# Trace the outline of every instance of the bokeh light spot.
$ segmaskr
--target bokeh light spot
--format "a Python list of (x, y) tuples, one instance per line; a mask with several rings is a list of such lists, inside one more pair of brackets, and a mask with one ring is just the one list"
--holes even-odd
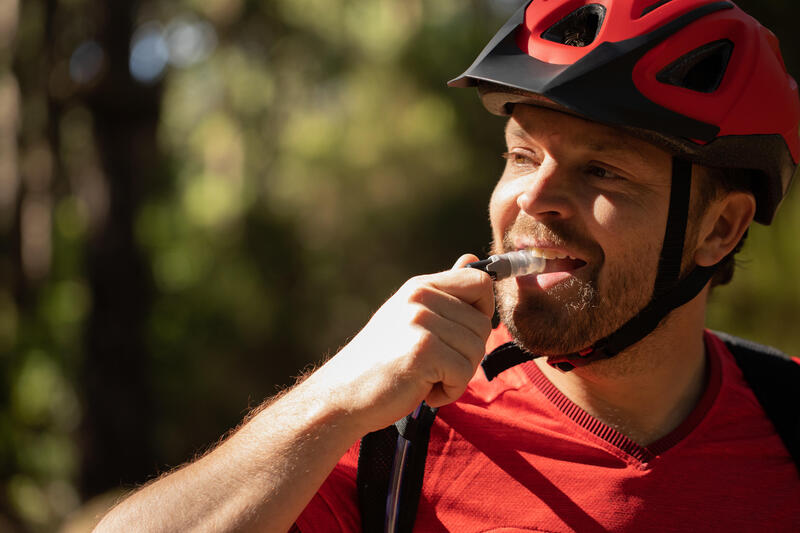
[(184, 68), (205, 60), (217, 46), (217, 37), (213, 26), (207, 22), (191, 17), (177, 17), (169, 23), (165, 31), (165, 40), (169, 53), (169, 61), (173, 66)]
[(147, 84), (155, 83), (163, 74), (169, 58), (169, 52), (162, 27), (157, 23), (152, 22), (141, 25), (133, 35), (129, 63), (130, 73), (137, 81)]
[(90, 83), (97, 77), (101, 70), (105, 59), (105, 54), (101, 46), (93, 40), (82, 42), (74, 51), (69, 62), (69, 73), (71, 80), (77, 84), (85, 85)]

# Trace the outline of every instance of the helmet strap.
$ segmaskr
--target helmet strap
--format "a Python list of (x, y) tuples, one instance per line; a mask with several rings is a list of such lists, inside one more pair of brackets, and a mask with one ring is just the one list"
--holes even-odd
[[(650, 302), (633, 317), (615, 331), (586, 349), (571, 353), (546, 357), (548, 364), (565, 372), (599, 360), (611, 358), (649, 335), (670, 312), (693, 299), (702, 291), (718, 268), (719, 263), (708, 267), (695, 266), (686, 276), (680, 279), (680, 270), (689, 213), (692, 165), (689, 161), (674, 156), (672, 160), (672, 172), (670, 200), (664, 239), (658, 265), (656, 280)], [(483, 368), (489, 380), (508, 368), (540, 356), (519, 350), (496, 350), (484, 358)]]
[(676, 285), (679, 279), (690, 205), (692, 166), (691, 162), (673, 155), (672, 162), (670, 199), (665, 231), (652, 298), (656, 299)]
[(717, 269), (717, 265), (706, 267), (697, 266), (682, 279), (679, 279), (690, 205), (692, 165), (689, 161), (673, 155), (670, 199), (666, 226), (653, 293), (650, 302), (632, 318), (617, 330), (588, 348), (574, 353), (548, 357), (548, 363), (564, 371), (568, 371), (578, 366), (584, 366), (596, 360), (610, 358), (649, 335), (671, 311), (693, 299), (706, 285)]

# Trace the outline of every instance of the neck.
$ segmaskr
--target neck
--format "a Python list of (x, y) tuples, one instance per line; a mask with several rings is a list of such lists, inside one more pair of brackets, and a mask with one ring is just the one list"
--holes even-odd
[(537, 359), (536, 363), (548, 379), (569, 399), (591, 415), (625, 435), (642, 446), (646, 446), (669, 434), (685, 420), (699, 401), (705, 389), (707, 367), (703, 337), (705, 299), (702, 295), (671, 314), (652, 334), (613, 358), (595, 363), (564, 373), (549, 366), (544, 359)]

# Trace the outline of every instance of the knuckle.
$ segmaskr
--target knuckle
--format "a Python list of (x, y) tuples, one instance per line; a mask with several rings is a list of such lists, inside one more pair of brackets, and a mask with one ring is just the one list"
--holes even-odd
[(428, 325), (432, 317), (433, 312), (426, 307), (422, 305), (413, 305), (410, 312), (410, 316), (409, 321), (411, 324), (424, 327)]
[(480, 275), (480, 283), (483, 289), (493, 293), (494, 287), (494, 282), (491, 277), (486, 273), (478, 271)]
[(410, 286), (407, 296), (407, 301), (413, 303), (422, 304), (426, 302), (428, 298), (431, 291), (430, 287), (421, 283)]
[(487, 273), (473, 269), (469, 269), (476, 273), (475, 282), (481, 292), (489, 292), (493, 294), (494, 288), (494, 283), (491, 277)]
[(485, 343), (478, 341), (471, 349), (470, 354), (468, 354), (469, 361), (473, 366), (482, 360), (486, 353), (485, 347)]
[(470, 268), (465, 268), (458, 271), (471, 280), (474, 284), (482, 284), (487, 280), (491, 285), (491, 277), (487, 273), (482, 271), (478, 269)]
[(478, 325), (478, 331), (483, 343), (488, 338), (492, 331), (492, 320), (484, 315), (481, 315), (481, 319)]
[(431, 332), (426, 330), (422, 330), (417, 341), (417, 351), (427, 351), (432, 350), (437, 348), (438, 344), (438, 340), (436, 336)]
[(423, 276), (415, 276), (408, 279), (403, 285), (401, 290), (406, 292), (410, 292), (420, 286), (424, 283)]
[(463, 375), (467, 375), (467, 380), (471, 376), (474, 365), (475, 358), (475, 354), (483, 350), (476, 350), (475, 347), (469, 347), (463, 355), (459, 359), (459, 369)]
[(425, 275), (417, 275), (408, 279), (407, 284), (407, 285), (414, 286), (420, 285), (424, 283), (425, 281)]
[(474, 374), (475, 370), (475, 366), (472, 361), (465, 358), (461, 358), (461, 360), (457, 367), (455, 371), (459, 385), (463, 387), (467, 384)]

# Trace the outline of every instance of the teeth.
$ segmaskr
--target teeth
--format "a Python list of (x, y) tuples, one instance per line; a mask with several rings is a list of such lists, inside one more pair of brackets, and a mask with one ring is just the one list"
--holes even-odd
[(556, 259), (563, 259), (565, 258), (576, 259), (571, 256), (548, 249), (544, 249), (533, 247), (527, 249), (529, 252), (538, 257), (542, 257), (549, 260)]

